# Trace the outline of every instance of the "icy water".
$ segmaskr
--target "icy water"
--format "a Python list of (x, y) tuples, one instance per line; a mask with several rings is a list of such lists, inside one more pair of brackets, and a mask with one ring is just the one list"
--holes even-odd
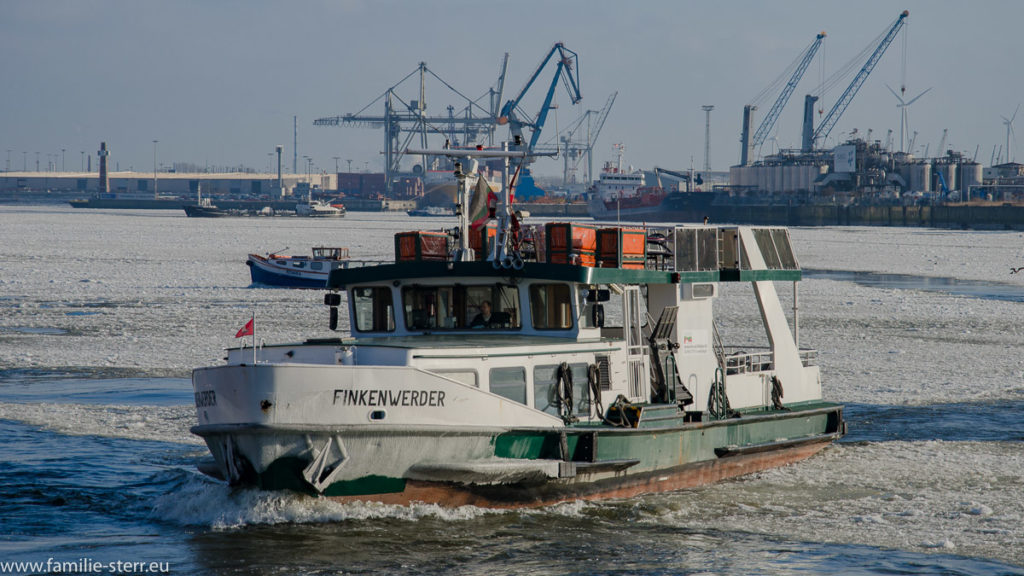
[[(217, 362), (255, 305), (258, 336), (272, 342), (329, 334), (320, 292), (249, 288), (246, 252), (307, 251), (312, 245), (347, 245), (355, 258), (387, 257), (395, 230), (438, 227), (437, 220), (353, 213), (337, 223), (293, 219), (188, 219), (177, 213), (75, 210), (56, 206), (0, 206), (0, 573), (55, 573), (53, 565), (64, 561), (63, 573), (314, 574), (1024, 574), (1024, 332), (1019, 299), (1000, 296), (1024, 288), (1024, 278), (1007, 273), (1024, 262), (1024, 239), (1019, 232), (976, 232), (878, 228), (795, 229), (792, 233), (803, 267), (830, 272), (808, 275), (799, 288), (801, 344), (818, 348), (826, 396), (845, 403), (851, 433), (842, 441), (803, 463), (699, 489), (605, 503), (572, 503), (528, 511), (497, 512), (469, 507), (346, 505), (295, 495), (230, 489), (195, 472), (206, 447), (187, 431), (193, 420), (190, 368)], [(764, 339), (753, 308), (720, 311), (725, 341), (756, 345)], [(936, 278), (973, 286), (971, 294), (926, 288)], [(725, 296), (749, 296), (743, 286), (729, 286)], [(779, 285), (785, 306), (792, 305), (790, 288)], [(898, 274), (900, 282), (873, 281)]]
[(808, 279), (824, 279), (851, 282), (864, 286), (879, 288), (895, 288), (903, 290), (931, 291), (987, 299), (998, 299), (1024, 303), (1024, 286), (1007, 282), (982, 281), (937, 277), (925, 277), (906, 274), (891, 274), (872, 272), (804, 269), (804, 276)]

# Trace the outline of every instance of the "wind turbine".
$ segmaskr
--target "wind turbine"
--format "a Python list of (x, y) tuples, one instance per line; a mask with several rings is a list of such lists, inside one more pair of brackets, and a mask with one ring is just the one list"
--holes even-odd
[(1007, 163), (1012, 162), (1013, 160), (1013, 156), (1011, 152), (1011, 136), (1013, 136), (1015, 142), (1015, 134), (1013, 130), (1013, 123), (1021, 105), (1019, 103), (1012, 116), (1008, 120), (1005, 116), (1001, 116), (1007, 128), (1007, 136), (1006, 153)]
[(907, 121), (907, 108), (933, 88), (931, 87), (922, 92), (915, 97), (908, 101), (904, 101), (903, 97), (891, 88), (890, 86), (886, 85), (886, 86), (890, 91), (900, 102), (897, 106), (901, 111), (900, 151), (905, 153), (904, 144), (904, 136), (909, 134), (909, 127)]

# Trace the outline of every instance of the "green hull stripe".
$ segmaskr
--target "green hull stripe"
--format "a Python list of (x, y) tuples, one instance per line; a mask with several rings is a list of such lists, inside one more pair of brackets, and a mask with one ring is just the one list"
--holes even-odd
[[(302, 475), (302, 471), (309, 463), (305, 460), (293, 457), (286, 457), (275, 460), (258, 478), (258, 488), (266, 490), (290, 490), (311, 495), (318, 494), (306, 481)], [(352, 480), (336, 482), (327, 487), (324, 494), (330, 496), (368, 495), (374, 494), (397, 493), (405, 490), (405, 479), (373, 475)]]
[(330, 485), (323, 493), (327, 496), (343, 496), (399, 493), (405, 491), (406, 479), (372, 475), (353, 480), (336, 482)]

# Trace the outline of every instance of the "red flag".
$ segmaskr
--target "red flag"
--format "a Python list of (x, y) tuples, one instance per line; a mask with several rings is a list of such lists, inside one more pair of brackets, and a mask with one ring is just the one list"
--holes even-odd
[(254, 334), (254, 319), (250, 319), (245, 325), (245, 326), (238, 330), (234, 338), (238, 338), (246, 336), (250, 336)]

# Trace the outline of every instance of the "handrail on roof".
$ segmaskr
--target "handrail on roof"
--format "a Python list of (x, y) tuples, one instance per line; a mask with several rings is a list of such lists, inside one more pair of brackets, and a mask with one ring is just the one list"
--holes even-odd
[[(540, 273), (543, 278), (585, 283), (602, 280), (631, 283), (661, 283), (770, 280), (797, 281), (802, 278), (787, 229), (779, 227), (748, 227), (751, 234), (740, 234), (741, 227), (699, 225), (677, 226), (613, 226), (600, 223), (550, 223), (544, 226), (522, 226), (520, 239), (524, 246), (522, 264), (515, 269), (480, 259), (474, 262), (455, 261), (453, 257), (455, 243), (450, 231), (396, 233), (396, 260), (348, 260), (345, 268), (333, 272), (329, 286), (337, 288), (347, 284), (371, 281), (399, 279), (402, 274), (396, 271), (381, 275), (351, 274), (352, 270), (387, 265), (403, 265), (403, 272), (418, 277), (449, 276), (456, 271), (460, 274), (530, 276)], [(477, 243), (484, 246), (493, 239), (485, 229), (473, 232)], [(751, 268), (750, 250), (757, 250), (765, 265)]]

